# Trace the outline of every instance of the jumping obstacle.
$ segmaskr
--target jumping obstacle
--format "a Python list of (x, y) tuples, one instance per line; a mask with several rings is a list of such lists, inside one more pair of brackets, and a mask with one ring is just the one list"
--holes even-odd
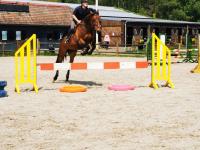
[(7, 86), (7, 82), (5, 81), (0, 81), (0, 99), (2, 97), (6, 97), (7, 96), (7, 92), (3, 89)]
[(32, 84), (36, 93), (38, 92), (37, 81), (37, 74), (36, 57), (36, 35), (34, 34), (16, 51), (15, 56), (15, 74), (16, 82), (15, 89), (17, 93), (20, 93), (20, 90), (19, 85), (22, 84)]
[(148, 66), (148, 62), (91, 62), (85, 63), (81, 62), (79, 63), (48, 63), (38, 64), (39, 67), (40, 65), (40, 70), (101, 70), (118, 69), (132, 69), (143, 68), (147, 68)]
[(154, 88), (157, 89), (158, 87), (158, 83), (157, 85), (156, 81), (166, 81), (165, 87), (166, 86), (170, 86), (168, 87), (174, 88), (174, 85), (171, 80), (171, 52), (167, 46), (157, 37), (155, 33), (153, 33), (152, 36), (152, 59), (151, 76), (151, 82), (149, 86)]
[(200, 34), (198, 37), (198, 63), (196, 67), (190, 72), (194, 73), (200, 73)]
[[(36, 36), (35, 34), (29, 38), (18, 50), (15, 54), (15, 62), (16, 90), (19, 94), (20, 92), (19, 85), (21, 84), (30, 83), (32, 84), (36, 92), (38, 92), (37, 81), (37, 77), (36, 72), (37, 74), (36, 52)], [(161, 80), (166, 80), (166, 86), (168, 86), (172, 88), (174, 88), (174, 86), (171, 80), (171, 53), (170, 51), (165, 44), (163, 44), (161, 40), (153, 33), (152, 36), (152, 57), (151, 80), (150, 87), (157, 89), (159, 85), (155, 82)], [(78, 63), (41, 63), (37, 65), (40, 67), (40, 70), (82, 70), (95, 69), (99, 70), (116, 69), (128, 69), (147, 68), (148, 66), (148, 62), (146, 61), (141, 62), (136, 62), (100, 62)]]

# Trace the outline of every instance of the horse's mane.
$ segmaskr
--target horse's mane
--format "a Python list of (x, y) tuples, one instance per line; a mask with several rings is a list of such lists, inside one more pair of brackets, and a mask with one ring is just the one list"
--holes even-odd
[(99, 15), (99, 12), (97, 11), (94, 12), (92, 12), (85, 17), (82, 21), (81, 23), (76, 26), (75, 30), (76, 32), (76, 29), (80, 27), (81, 26), (88, 26), (89, 25), (90, 27), (91, 23), (91, 21), (90, 23), (92, 16), (97, 15)]
[(86, 24), (90, 21), (92, 16), (97, 15), (99, 15), (99, 13), (95, 11), (96, 12), (92, 12), (86, 16), (83, 20), (83, 22), (87, 23)]

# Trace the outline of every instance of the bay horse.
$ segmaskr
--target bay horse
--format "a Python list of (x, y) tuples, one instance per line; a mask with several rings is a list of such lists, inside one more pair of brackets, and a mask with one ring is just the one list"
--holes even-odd
[[(90, 12), (90, 14), (85, 17), (86, 18), (82, 20), (80, 24), (77, 25), (74, 32), (71, 36), (68, 42), (66, 42), (66, 36), (63, 37), (60, 43), (59, 51), (57, 57), (56, 63), (62, 63), (67, 55), (67, 53), (70, 57), (69, 63), (73, 63), (75, 57), (77, 53), (77, 51), (85, 48), (86, 50), (83, 51), (84, 54), (88, 53), (92, 54), (92, 53), (95, 48), (92, 48), (92, 50), (88, 51), (90, 49), (88, 48), (90, 43), (94, 43), (92, 45), (95, 46), (94, 44), (95, 39), (94, 38), (95, 33), (101, 31), (101, 26), (99, 13), (97, 12)], [(53, 81), (54, 83), (57, 79), (59, 75), (59, 70), (56, 70), (56, 73), (53, 79)], [(68, 81), (69, 80), (70, 70), (68, 70), (66, 76), (66, 81)]]

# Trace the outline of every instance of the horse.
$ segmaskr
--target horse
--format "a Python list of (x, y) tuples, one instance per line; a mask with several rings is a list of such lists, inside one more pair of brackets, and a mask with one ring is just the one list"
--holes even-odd
[[(101, 30), (101, 24), (100, 19), (101, 19), (98, 12), (90, 12), (90, 14), (85, 17), (81, 22), (81, 23), (76, 26), (74, 33), (73, 33), (67, 43), (66, 40), (66, 36), (64, 36), (61, 40), (57, 57), (56, 62), (57, 63), (62, 63), (67, 56), (67, 53), (70, 57), (69, 63), (73, 63), (78, 50), (85, 49), (83, 52), (83, 54), (90, 53), (88, 54), (92, 54), (93, 50), (95, 49), (94, 47), (96, 46), (94, 40), (95, 42), (94, 36), (97, 30), (97, 32), (100, 32)], [(56, 70), (56, 73), (53, 79), (53, 81), (54, 83), (57, 79), (59, 75), (59, 70)], [(70, 70), (68, 70), (66, 76), (66, 82), (69, 80)], [(93, 48), (89, 51), (90, 47), (89, 45), (90, 43), (94, 43), (92, 45)]]

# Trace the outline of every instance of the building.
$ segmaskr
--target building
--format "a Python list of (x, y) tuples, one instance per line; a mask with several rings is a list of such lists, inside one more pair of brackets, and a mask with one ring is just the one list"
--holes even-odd
[[(66, 33), (72, 21), (71, 16), (73, 9), (80, 4), (59, 3), (39, 1), (19, 0), (0, 0), (0, 39), (1, 43), (7, 43), (7, 49), (9, 49), (9, 43), (14, 43), (18, 41), (24, 40), (34, 33), (36, 33), (38, 38), (41, 43), (41, 48), (48, 48), (48, 44), (53, 41), (58, 46), (60, 38)], [(150, 17), (140, 15), (123, 10), (112, 7), (99, 6), (99, 10), (102, 21), (102, 31), (99, 36), (100, 36), (99, 41), (101, 42), (105, 34), (109, 34), (111, 38), (111, 45), (120, 45), (127, 46), (140, 43), (141, 38), (143, 40), (148, 38), (153, 31), (157, 34), (166, 34), (172, 43), (184, 43), (186, 33), (194, 37), (199, 33), (200, 27), (200, 23), (180, 21), (165, 20), (159, 19), (154, 19)], [(94, 8), (96, 6), (89, 6)]]
[[(3, 42), (12, 43), (18, 40), (18, 41), (27, 39), (29, 37), (34, 33), (36, 33), (38, 38), (42, 44), (43, 49), (48, 47), (48, 42), (51, 41), (59, 41), (59, 40), (63, 33), (67, 32), (68, 29), (71, 23), (71, 18), (68, 16), (71, 16), (72, 10), (71, 8), (67, 7), (63, 7), (62, 5), (56, 4), (50, 4), (42, 2), (15, 1), (11, 0), (6, 1), (8, 0), (3, 1), (4, 0), (0, 1), (0, 40)], [(4, 34), (7, 33), (7, 38)], [(7, 46), (9, 50), (9, 44)]]

